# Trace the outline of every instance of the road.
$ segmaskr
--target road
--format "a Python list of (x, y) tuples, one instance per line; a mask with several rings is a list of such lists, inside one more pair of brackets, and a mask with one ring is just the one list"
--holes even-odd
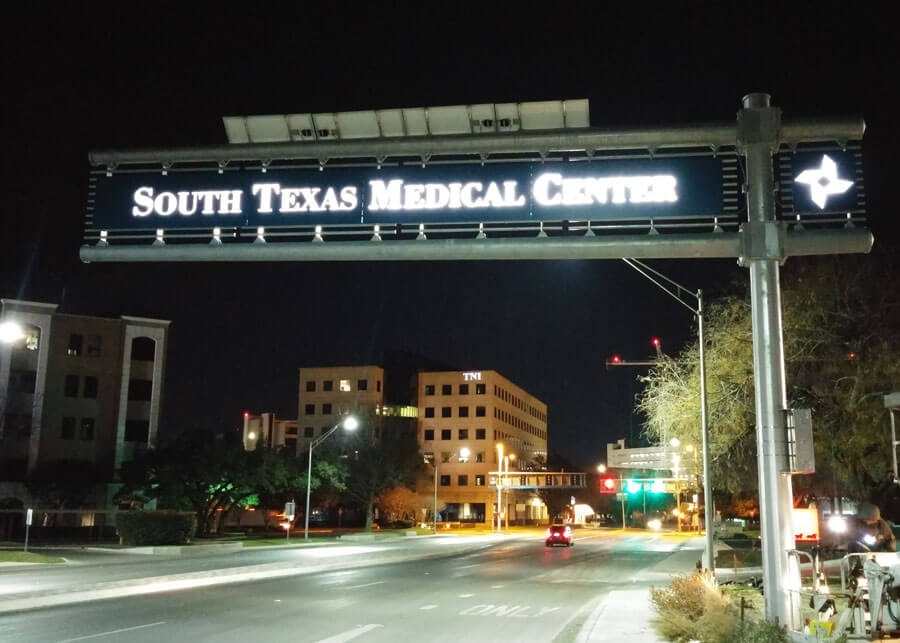
[(0, 616), (0, 641), (34, 642), (115, 641), (278, 641), (330, 643), (416, 640), (429, 641), (572, 641), (597, 603), (612, 589), (660, 584), (668, 574), (655, 571), (684, 541), (654, 534), (612, 535), (600, 532), (582, 532), (573, 548), (545, 549), (540, 538), (531, 537), (507, 540), (491, 548), (444, 557), (276, 579), (146, 595), (43, 609)]

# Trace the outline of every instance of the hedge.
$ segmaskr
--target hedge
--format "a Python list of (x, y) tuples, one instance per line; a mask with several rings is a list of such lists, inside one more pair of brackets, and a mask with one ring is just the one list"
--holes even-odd
[(124, 544), (136, 546), (149, 545), (181, 545), (189, 543), (195, 534), (197, 527), (196, 514), (188, 512), (162, 511), (126, 511), (117, 513), (116, 524), (120, 540)]

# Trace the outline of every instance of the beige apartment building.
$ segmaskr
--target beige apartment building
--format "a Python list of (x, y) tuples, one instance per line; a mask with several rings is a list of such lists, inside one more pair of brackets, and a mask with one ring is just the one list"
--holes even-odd
[(7, 474), (6, 480), (18, 478), (26, 472), (61, 461), (82, 461), (92, 464), (102, 479), (112, 481), (115, 471), (138, 452), (155, 445), (159, 427), (169, 321), (123, 316), (119, 320), (59, 313), (55, 304), (3, 299), (0, 321), (13, 322), (24, 332), (24, 337), (10, 344), (0, 343), (0, 473)]
[[(436, 464), (438, 510), (443, 521), (484, 523), (496, 521), (497, 490), (493, 477), (499, 471), (534, 470), (544, 465), (547, 452), (547, 405), (495, 371), (420, 372), (418, 379), (418, 438), (426, 460)], [(546, 519), (546, 509), (530, 492), (503, 490), (500, 504), (505, 517), (511, 523)], [(424, 494), (427, 490), (423, 484), (419, 491)]]

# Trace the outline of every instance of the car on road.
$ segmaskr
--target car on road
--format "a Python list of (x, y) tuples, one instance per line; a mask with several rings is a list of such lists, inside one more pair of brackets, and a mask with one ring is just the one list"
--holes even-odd
[(545, 546), (551, 547), (558, 544), (571, 547), (574, 543), (572, 528), (568, 525), (558, 524), (554, 524), (549, 527), (545, 534)]

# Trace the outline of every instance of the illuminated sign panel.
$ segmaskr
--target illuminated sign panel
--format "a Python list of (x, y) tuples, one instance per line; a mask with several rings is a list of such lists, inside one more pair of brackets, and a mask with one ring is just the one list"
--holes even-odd
[(861, 155), (859, 150), (843, 150), (838, 148), (810, 151), (786, 152), (779, 155), (781, 182), (780, 198), (782, 206), (782, 213), (786, 215), (818, 215), (838, 213), (844, 215), (848, 213), (861, 214), (865, 212), (865, 206)]
[(453, 164), (378, 169), (350, 167), (279, 169), (238, 168), (220, 173), (208, 170), (155, 172), (146, 171), (97, 174), (94, 183), (94, 204), (90, 228), (106, 230), (364, 224), (483, 222), (526, 221), (530, 220), (662, 218), (684, 216), (717, 216), (723, 212), (722, 161), (711, 157), (691, 157), (584, 162)]

